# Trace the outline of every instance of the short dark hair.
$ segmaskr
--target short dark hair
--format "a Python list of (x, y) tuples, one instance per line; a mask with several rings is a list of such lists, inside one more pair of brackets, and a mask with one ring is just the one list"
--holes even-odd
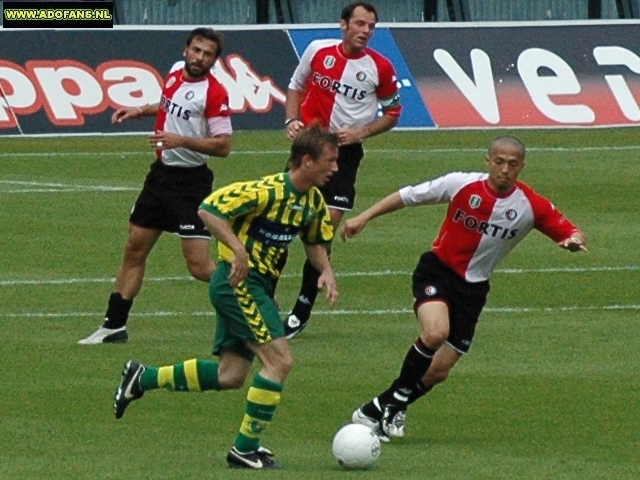
[(370, 12), (374, 14), (376, 24), (378, 21), (378, 14), (375, 6), (369, 3), (365, 2), (354, 2), (344, 7), (341, 14), (341, 19), (347, 23), (348, 23), (353, 15), (354, 10), (358, 7), (361, 7)]
[(495, 138), (491, 143), (489, 147), (488, 154), (490, 157), (494, 153), (497, 148), (504, 145), (514, 148), (520, 151), (523, 161), (526, 154), (526, 149), (523, 143), (517, 138), (513, 136), (506, 135)]
[(195, 38), (203, 38), (215, 42), (217, 46), (217, 50), (216, 57), (217, 58), (221, 55), (224, 45), (223, 35), (219, 32), (207, 27), (198, 27), (191, 31), (187, 39), (186, 44), (188, 47)]
[(300, 167), (304, 155), (310, 155), (315, 161), (322, 155), (324, 148), (327, 144), (338, 147), (340, 139), (337, 133), (330, 132), (315, 121), (313, 124), (303, 130), (294, 140), (291, 146), (291, 151), (288, 163), (289, 167)]

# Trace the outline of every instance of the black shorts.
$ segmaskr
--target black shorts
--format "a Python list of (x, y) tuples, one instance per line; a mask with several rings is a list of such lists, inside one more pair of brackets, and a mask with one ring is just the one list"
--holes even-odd
[(212, 191), (213, 173), (206, 164), (196, 167), (179, 167), (167, 166), (157, 160), (152, 164), (141, 191), (132, 210), (129, 221), (142, 227), (176, 233), (183, 237), (193, 237), (210, 238), (211, 236), (198, 215), (198, 210), (201, 203)]
[(470, 348), (478, 321), (490, 289), (489, 281), (473, 283), (468, 282), (442, 263), (434, 253), (430, 251), (423, 253), (412, 275), (412, 285), (414, 300), (414, 311), (422, 304), (428, 301), (439, 300), (443, 301), (449, 306), (450, 330), (446, 343), (461, 353), (467, 353)]
[(327, 184), (320, 188), (327, 205), (331, 208), (347, 211), (351, 211), (354, 207), (356, 192), (355, 186), (358, 168), (364, 155), (362, 144), (357, 143), (339, 147), (338, 167), (338, 171), (331, 176)]

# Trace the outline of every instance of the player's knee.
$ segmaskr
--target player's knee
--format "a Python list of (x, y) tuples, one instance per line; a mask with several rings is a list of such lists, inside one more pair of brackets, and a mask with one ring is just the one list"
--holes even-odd
[(220, 374), (218, 379), (221, 389), (225, 390), (232, 389), (238, 389), (243, 387), (246, 379), (246, 376), (239, 375), (235, 374)]
[(145, 261), (149, 251), (148, 247), (132, 241), (127, 241), (125, 245), (124, 253), (123, 258), (124, 263), (135, 264), (141, 263)]
[(423, 343), (430, 348), (435, 351), (443, 345), (448, 336), (448, 330), (444, 329), (437, 329), (435, 328), (428, 331), (423, 331), (420, 336)]
[(208, 283), (216, 267), (215, 263), (211, 261), (205, 263), (199, 262), (192, 262), (188, 261), (187, 266), (189, 273), (196, 279)]
[(281, 373), (285, 378), (292, 369), (294, 365), (294, 360), (290, 353), (279, 357), (276, 367)]
[(294, 360), (290, 353), (279, 355), (277, 357), (272, 359), (271, 365), (265, 365), (267, 370), (271, 370), (275, 378), (279, 378), (279, 381), (284, 381), (284, 380), (292, 369), (294, 365)]

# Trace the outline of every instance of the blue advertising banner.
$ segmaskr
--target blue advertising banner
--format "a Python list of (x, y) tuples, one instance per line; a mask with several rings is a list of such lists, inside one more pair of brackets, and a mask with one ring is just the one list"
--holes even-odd
[[(368, 45), (389, 59), (395, 68), (398, 78), (403, 109), (398, 126), (407, 128), (418, 127), (433, 127), (434, 124), (428, 111), (422, 100), (412, 75), (389, 29), (378, 27)], [(341, 32), (340, 28), (330, 29), (293, 29), (288, 31), (299, 58), (312, 40), (332, 38), (341, 39)]]

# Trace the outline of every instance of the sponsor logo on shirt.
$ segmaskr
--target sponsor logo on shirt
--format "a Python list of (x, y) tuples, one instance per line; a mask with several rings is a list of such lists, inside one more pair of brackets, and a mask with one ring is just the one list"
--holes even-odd
[(173, 102), (168, 98), (162, 94), (159, 107), (164, 110), (167, 114), (181, 118), (185, 120), (189, 120), (192, 112), (177, 103)]
[(519, 229), (511, 229), (495, 224), (480, 220), (472, 215), (470, 215), (462, 209), (457, 209), (453, 217), (453, 223), (462, 223), (467, 229), (481, 233), (484, 235), (490, 236), (494, 238), (507, 239), (513, 239), (517, 234)]
[(322, 89), (331, 91), (349, 98), (351, 98), (359, 101), (364, 99), (367, 95), (367, 90), (359, 89), (353, 86), (342, 83), (327, 76), (314, 72), (312, 78), (313, 83), (318, 85)]
[(299, 227), (292, 225), (287, 225), (272, 221), (263, 217), (255, 217), (250, 226), (248, 232), (249, 236), (269, 247), (286, 247), (298, 235)]
[(251, 232), (255, 234), (256, 238), (266, 245), (270, 246), (274, 246), (285, 247), (296, 237), (296, 233), (279, 233), (271, 232), (265, 229), (258, 229)]

